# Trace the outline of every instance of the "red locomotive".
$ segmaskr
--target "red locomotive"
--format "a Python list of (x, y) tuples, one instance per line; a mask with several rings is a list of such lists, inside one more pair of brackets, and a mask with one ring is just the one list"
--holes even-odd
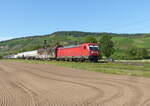
[(57, 49), (56, 56), (57, 60), (69, 60), (76, 61), (74, 60), (78, 61), (77, 60), (83, 61), (88, 60), (95, 62), (97, 62), (99, 58), (100, 54), (98, 46), (96, 43), (83, 43), (83, 44), (71, 46), (59, 47)]

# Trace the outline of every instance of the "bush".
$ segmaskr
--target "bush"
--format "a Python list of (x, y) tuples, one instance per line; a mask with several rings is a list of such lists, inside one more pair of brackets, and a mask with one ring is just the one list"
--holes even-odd
[(137, 50), (137, 56), (145, 59), (147, 56), (148, 58), (148, 52), (145, 48), (141, 48)]
[(132, 47), (134, 48), (131, 48), (127, 50), (127, 54), (129, 59), (146, 59), (148, 56), (148, 51), (144, 48), (138, 48)]
[(149, 54), (147, 50), (148, 49), (143, 48), (139, 48), (134, 47), (130, 48), (128, 50), (120, 51), (116, 50), (116, 51), (111, 57), (118, 60), (134, 60), (145, 59), (149, 59), (150, 57), (148, 54)]
[(2, 57), (4, 56), (0, 56), (0, 59), (4, 58)]
[(127, 55), (124, 53), (119, 54), (121, 53), (116, 53), (111, 56), (113, 59), (120, 60), (125, 60), (129, 59), (128, 55)]

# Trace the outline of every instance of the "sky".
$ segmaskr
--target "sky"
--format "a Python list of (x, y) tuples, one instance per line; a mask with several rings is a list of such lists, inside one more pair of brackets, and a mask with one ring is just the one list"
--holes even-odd
[(29, 36), (49, 34), (58, 31), (74, 31), (97, 32), (101, 32), (124, 33), (150, 33), (150, 0), (0, 0), (0, 40), (4, 40), (8, 39), (21, 37), (25, 36)]

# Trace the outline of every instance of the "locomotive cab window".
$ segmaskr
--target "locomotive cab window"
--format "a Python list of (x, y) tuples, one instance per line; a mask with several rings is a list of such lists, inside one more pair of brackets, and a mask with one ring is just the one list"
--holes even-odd
[(91, 45), (89, 46), (90, 50), (98, 51), (99, 49), (99, 47), (94, 45)]

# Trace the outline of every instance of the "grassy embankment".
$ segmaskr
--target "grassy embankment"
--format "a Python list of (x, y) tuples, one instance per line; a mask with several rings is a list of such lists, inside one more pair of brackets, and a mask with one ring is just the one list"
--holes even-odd
[(112, 74), (124, 75), (139, 76), (146, 77), (150, 77), (150, 61), (147, 61), (147, 63), (138, 61), (140, 63), (136, 64), (127, 64), (126, 61), (123, 65), (123, 63), (96, 63), (82, 62), (84, 63), (79, 62), (75, 62), (53, 61), (39, 61), (35, 60), (37, 61), (29, 60), (2, 60), (4, 61), (21, 62), (29, 63), (44, 64), (52, 64), (58, 66), (63, 66), (72, 68), (85, 70), (99, 72), (107, 73)]

